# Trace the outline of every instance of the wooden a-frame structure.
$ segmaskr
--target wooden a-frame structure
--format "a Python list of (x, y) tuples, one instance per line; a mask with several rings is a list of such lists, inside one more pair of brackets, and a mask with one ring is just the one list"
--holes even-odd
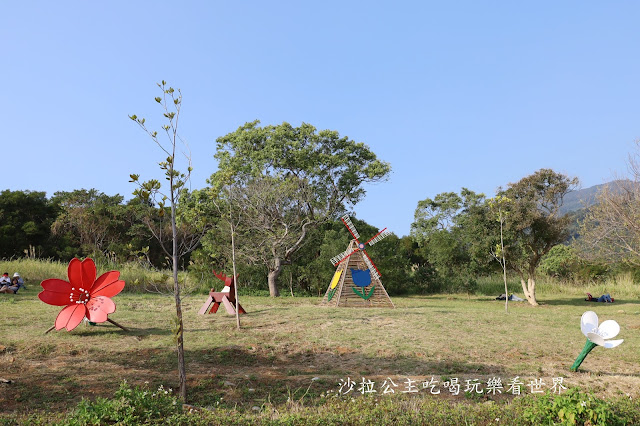
[(350, 243), (345, 253), (349, 253), (343, 261), (339, 263), (332, 280), (322, 300), (321, 305), (339, 307), (395, 307), (381, 281), (376, 273), (371, 274), (371, 283), (365, 287), (359, 287), (354, 282), (351, 270), (360, 270), (364, 272), (370, 268), (369, 262), (365, 260), (366, 253), (358, 248), (358, 242), (354, 239)]

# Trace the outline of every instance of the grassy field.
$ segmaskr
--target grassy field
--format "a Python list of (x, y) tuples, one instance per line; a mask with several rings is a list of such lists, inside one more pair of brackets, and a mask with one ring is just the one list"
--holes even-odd
[[(507, 383), (517, 376), (523, 384), (522, 394), (531, 395), (530, 382), (541, 379), (549, 391), (554, 378), (562, 377), (564, 387), (577, 387), (602, 398), (640, 398), (640, 366), (638, 358), (640, 339), (640, 304), (629, 286), (616, 292), (613, 286), (606, 289), (619, 296), (613, 304), (583, 302), (583, 289), (571, 288), (553, 289), (541, 286), (539, 308), (511, 301), (506, 314), (503, 303), (486, 296), (446, 295), (393, 298), (396, 309), (319, 308), (319, 298), (290, 298), (243, 297), (242, 304), (249, 313), (242, 317), (242, 330), (235, 330), (235, 318), (220, 310), (217, 314), (202, 316), (196, 314), (206, 297), (198, 294), (184, 299), (185, 341), (190, 405), (210, 410), (226, 410), (247, 419), (301, 412), (311, 409), (321, 412), (338, 404), (346, 411), (352, 396), (363, 399), (356, 387), (346, 396), (338, 395), (340, 380), (362, 382), (363, 377), (375, 383), (377, 402), (370, 409), (394, 403), (402, 411), (425, 404), (468, 404), (485, 409), (485, 404), (512, 404), (518, 398), (507, 392)], [(82, 324), (72, 332), (56, 331), (44, 335), (60, 309), (38, 301), (39, 284), (28, 281), (28, 289), (16, 295), (0, 295), (0, 378), (14, 382), (0, 385), (0, 418), (9, 424), (32, 414), (54, 419), (76, 406), (82, 398), (111, 397), (124, 380), (136, 386), (177, 388), (176, 359), (172, 332), (173, 298), (159, 295), (124, 293), (114, 297), (118, 309), (110, 317), (131, 330), (127, 333), (107, 323), (94, 326)], [(621, 326), (622, 345), (613, 349), (597, 348), (588, 356), (577, 374), (568, 370), (586, 341), (579, 328), (580, 315), (587, 310), (594, 310), (602, 320), (615, 319)], [(502, 394), (494, 395), (461, 392), (455, 397), (441, 383), (456, 377), (463, 386), (466, 380), (478, 380), (485, 389), (488, 379), (500, 378), (503, 385)], [(421, 384), (434, 378), (441, 394), (434, 396)], [(403, 395), (408, 379), (415, 380), (419, 392)], [(396, 383), (395, 394), (382, 394), (385, 379)]]

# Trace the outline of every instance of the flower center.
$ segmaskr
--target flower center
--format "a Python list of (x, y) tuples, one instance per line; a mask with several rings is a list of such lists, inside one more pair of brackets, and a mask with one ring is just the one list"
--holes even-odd
[(75, 288), (72, 288), (72, 292), (70, 292), (70, 303), (82, 304), (86, 304), (90, 299), (90, 293), (82, 288), (79, 288), (76, 292)]
[(597, 334), (603, 338), (605, 339), (608, 337), (608, 333), (604, 332), (605, 331), (600, 330), (596, 327), (590, 332)]

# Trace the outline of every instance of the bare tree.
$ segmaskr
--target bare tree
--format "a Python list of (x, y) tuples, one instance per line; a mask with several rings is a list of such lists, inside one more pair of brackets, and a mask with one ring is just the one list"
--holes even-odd
[(580, 225), (580, 237), (575, 244), (581, 257), (591, 261), (603, 261), (610, 264), (619, 263), (640, 266), (640, 143), (636, 151), (628, 156), (628, 178), (616, 180), (602, 187), (596, 197), (597, 203), (590, 207), (584, 219)]
[(500, 224), (500, 244), (491, 250), (492, 257), (500, 263), (502, 269), (505, 292), (505, 312), (508, 312), (508, 303), (509, 297), (507, 283), (507, 266), (505, 254), (504, 233), (504, 227), (507, 213), (505, 208), (511, 200), (504, 196), (499, 195), (494, 198), (488, 200), (489, 207), (496, 216), (496, 218)]
[(319, 222), (308, 213), (306, 204), (298, 201), (303, 197), (299, 193), (307, 190), (301, 181), (292, 176), (287, 179), (277, 179), (266, 177), (252, 178), (240, 185), (236, 186), (229, 201), (235, 208), (233, 209), (243, 214), (238, 217), (237, 228), (243, 236), (242, 254), (250, 263), (267, 265), (269, 271), (268, 276), (269, 289), (276, 291), (275, 295), (279, 294), (275, 283), (284, 265), (289, 264), (292, 256), (303, 245), (310, 229)]
[[(211, 201), (217, 212), (220, 218), (219, 227), (220, 231), (226, 235), (226, 230), (222, 229), (228, 227), (230, 238), (230, 251), (229, 255), (232, 263), (232, 276), (234, 281), (236, 321), (237, 329), (240, 329), (238, 286), (236, 262), (236, 239), (238, 227), (243, 219), (243, 213), (242, 209), (234, 208), (238, 205), (232, 201), (236, 195), (234, 189), (233, 184), (230, 183), (224, 186), (226, 190), (217, 194), (212, 191), (199, 191), (198, 195), (202, 200), (201, 205)], [(222, 196), (219, 199), (218, 195)]]
[[(166, 160), (158, 163), (168, 182), (168, 190), (162, 193), (160, 181), (153, 179), (143, 182), (139, 182), (139, 175), (133, 173), (130, 180), (139, 186), (134, 194), (141, 198), (146, 205), (158, 207), (149, 209), (150, 214), (145, 218), (145, 222), (165, 253), (171, 260), (173, 283), (173, 294), (175, 302), (176, 314), (174, 332), (177, 347), (179, 382), (179, 392), (182, 399), (186, 401), (187, 392), (186, 383), (186, 373), (184, 353), (184, 331), (182, 311), (181, 285), (178, 279), (178, 266), (180, 258), (192, 251), (206, 232), (207, 228), (205, 220), (192, 211), (185, 211), (181, 207), (189, 202), (189, 192), (185, 189), (192, 170), (190, 155), (186, 152), (182, 154), (187, 164), (187, 172), (183, 173), (175, 168), (178, 145), (187, 146), (178, 134), (178, 130), (182, 99), (181, 91), (167, 86), (165, 81), (157, 85), (162, 91), (162, 96), (154, 98), (164, 111), (163, 115), (169, 123), (162, 126), (168, 142), (162, 143), (158, 138), (158, 132), (147, 130), (144, 118), (139, 118), (135, 115), (130, 116), (151, 138), (167, 156)], [(169, 226), (166, 225), (167, 209), (169, 213)], [(168, 200), (169, 206), (165, 206)]]

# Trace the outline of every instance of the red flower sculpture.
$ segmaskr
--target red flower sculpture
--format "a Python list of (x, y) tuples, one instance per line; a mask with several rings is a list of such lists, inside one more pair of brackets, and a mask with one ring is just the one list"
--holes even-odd
[(68, 274), (69, 282), (59, 279), (45, 279), (41, 284), (44, 290), (37, 296), (47, 304), (58, 306), (65, 306), (58, 315), (55, 321), (55, 330), (65, 328), (70, 331), (80, 324), (86, 316), (90, 321), (98, 323), (107, 321), (109, 314), (115, 312), (117, 306), (110, 298), (121, 292), (126, 282), (119, 280), (120, 271), (110, 271), (103, 274), (96, 280), (96, 269), (94, 261), (89, 257), (83, 261), (75, 258), (70, 261), (68, 268)]

